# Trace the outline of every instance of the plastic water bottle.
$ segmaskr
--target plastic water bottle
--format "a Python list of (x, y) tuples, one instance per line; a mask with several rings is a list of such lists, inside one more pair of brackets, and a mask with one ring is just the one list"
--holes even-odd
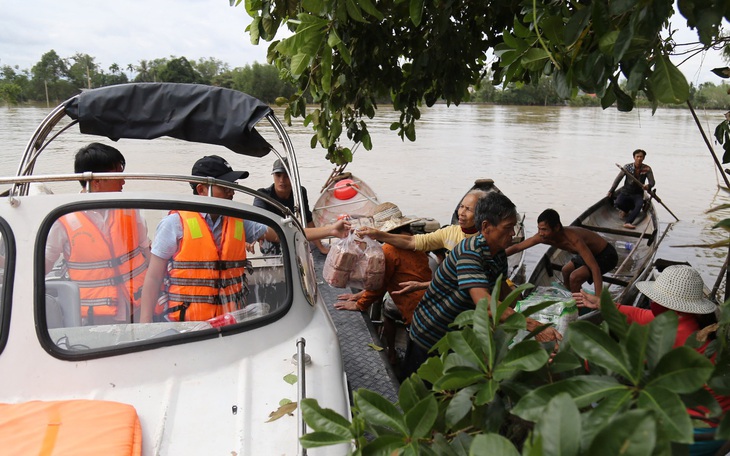
[(215, 328), (229, 325), (237, 323), (235, 316), (229, 313), (225, 313), (227, 314), (220, 315), (216, 317), (206, 320), (211, 326)]
[(634, 243), (626, 241), (615, 241), (615, 246), (617, 250), (624, 250), (631, 251), (634, 247)]

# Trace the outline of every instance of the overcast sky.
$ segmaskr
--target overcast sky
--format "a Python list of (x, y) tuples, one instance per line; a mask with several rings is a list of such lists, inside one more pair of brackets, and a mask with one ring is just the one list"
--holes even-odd
[[(256, 62), (266, 63), (267, 42), (253, 46), (245, 29), (251, 20), (242, 4), (232, 8), (226, 0), (0, 0), (0, 65), (18, 66), (22, 69), (30, 69), (44, 54), (53, 48), (63, 58), (68, 58), (79, 52), (91, 55), (105, 72), (115, 62), (124, 70), (130, 63), (135, 65), (141, 60), (176, 56), (196, 60), (200, 58), (214, 57), (227, 63), (233, 68)], [(717, 51), (693, 59), (680, 67), (690, 82), (698, 83), (708, 81), (719, 83), (720, 79), (709, 72), (713, 67), (726, 66)], [(683, 39), (696, 41), (696, 33), (687, 30), (681, 34)], [(685, 24), (680, 20), (677, 26)]]

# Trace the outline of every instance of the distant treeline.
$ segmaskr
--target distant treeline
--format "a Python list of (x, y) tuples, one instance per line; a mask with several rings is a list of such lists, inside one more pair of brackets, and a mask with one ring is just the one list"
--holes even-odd
[(276, 68), (272, 65), (255, 63), (242, 67), (231, 69), (227, 63), (214, 58), (202, 58), (196, 61), (174, 56), (150, 60), (140, 60), (138, 64), (121, 65), (114, 63), (105, 69), (95, 62), (96, 58), (86, 54), (78, 53), (71, 57), (62, 58), (52, 49), (43, 55), (40, 60), (30, 69), (21, 69), (7, 65), (0, 66), (0, 100), (11, 104), (44, 101), (54, 104), (58, 103), (78, 93), (83, 89), (94, 88), (131, 82), (169, 82), (206, 84), (234, 89), (247, 93), (268, 103), (274, 103), (275, 99), (281, 96), (288, 97), (294, 94), (294, 88), (280, 79)]
[[(131, 82), (166, 82), (197, 83), (229, 88), (247, 93), (272, 105), (279, 96), (288, 98), (295, 93), (294, 87), (280, 79), (278, 69), (272, 65), (255, 63), (231, 69), (227, 63), (211, 57), (194, 60), (175, 56), (150, 60), (141, 60), (136, 64), (121, 65), (114, 63), (105, 69), (95, 62), (96, 58), (86, 54), (78, 53), (71, 57), (62, 58), (52, 49), (44, 55), (31, 69), (22, 69), (8, 65), (0, 65), (0, 100), (8, 104), (17, 104), (27, 102), (44, 102), (56, 104), (78, 93), (85, 88), (94, 88)], [(600, 99), (590, 94), (581, 94), (567, 101), (560, 98), (553, 86), (551, 78), (543, 78), (535, 85), (511, 85), (503, 88), (492, 85), (488, 74), (481, 83), (473, 88), (471, 101), (513, 105), (549, 105), (600, 106)], [(690, 99), (695, 107), (702, 109), (728, 109), (730, 105), (729, 85), (724, 83), (717, 85), (709, 82), (691, 87)], [(389, 102), (385, 93), (381, 104)]]

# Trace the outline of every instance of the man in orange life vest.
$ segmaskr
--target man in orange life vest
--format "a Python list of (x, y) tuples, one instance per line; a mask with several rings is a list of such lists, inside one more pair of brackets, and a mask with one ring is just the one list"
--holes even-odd
[[(140, 304), (141, 292), (149, 256), (150, 243), (144, 218), (135, 209), (102, 209), (72, 212), (59, 218), (50, 229), (45, 251), (45, 269), (48, 273), (61, 256), (63, 260), (64, 274), (79, 285), (82, 319), (91, 324), (104, 324), (133, 321)], [(74, 169), (76, 173), (90, 172), (99, 173), (125, 171), (125, 158), (116, 148), (99, 143), (92, 143), (78, 151), (75, 157)], [(124, 179), (93, 179), (88, 182), (81, 180), (82, 192), (121, 192), (125, 183)]]
[[(143, 290), (141, 322), (151, 322), (154, 316), (162, 313), (170, 321), (195, 321), (206, 320), (243, 307), (246, 288), (245, 273), (247, 245), (262, 239), (272, 242), (278, 242), (278, 238), (273, 229), (264, 224), (232, 217), (186, 211), (173, 211), (159, 223), (151, 250), (152, 254)], [(230, 182), (248, 177), (248, 171), (234, 171), (223, 158), (213, 155), (198, 159), (192, 169), (192, 176), (211, 177)], [(229, 199), (233, 199), (233, 191), (224, 187), (190, 183), (194, 194)], [(166, 310), (157, 304), (162, 284), (166, 277), (169, 281)]]

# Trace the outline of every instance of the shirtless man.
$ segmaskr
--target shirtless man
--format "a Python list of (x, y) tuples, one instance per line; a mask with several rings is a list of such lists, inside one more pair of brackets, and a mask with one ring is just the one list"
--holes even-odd
[[(433, 251), (445, 248), (450, 251), (464, 239), (478, 234), (474, 219), (476, 202), (487, 194), (482, 190), (472, 190), (465, 195), (457, 209), (458, 219), (458, 225), (450, 225), (430, 233), (413, 235), (389, 233), (369, 227), (363, 227), (358, 230), (358, 236), (368, 236), (378, 241), (386, 243), (400, 249), (415, 251)], [(391, 294), (403, 294), (426, 289), (430, 282), (407, 281), (400, 284), (403, 288), (399, 291), (395, 291)]]
[(596, 296), (600, 296), (602, 289), (602, 274), (610, 271), (617, 265), (618, 255), (614, 247), (598, 234), (589, 230), (578, 227), (563, 227), (558, 213), (552, 209), (547, 209), (541, 213), (538, 219), (538, 233), (516, 245), (511, 246), (506, 249), (507, 256), (516, 253), (541, 243), (556, 247), (575, 254), (567, 264), (562, 267), (563, 283), (573, 292), (579, 292), (584, 281), (593, 282)]

